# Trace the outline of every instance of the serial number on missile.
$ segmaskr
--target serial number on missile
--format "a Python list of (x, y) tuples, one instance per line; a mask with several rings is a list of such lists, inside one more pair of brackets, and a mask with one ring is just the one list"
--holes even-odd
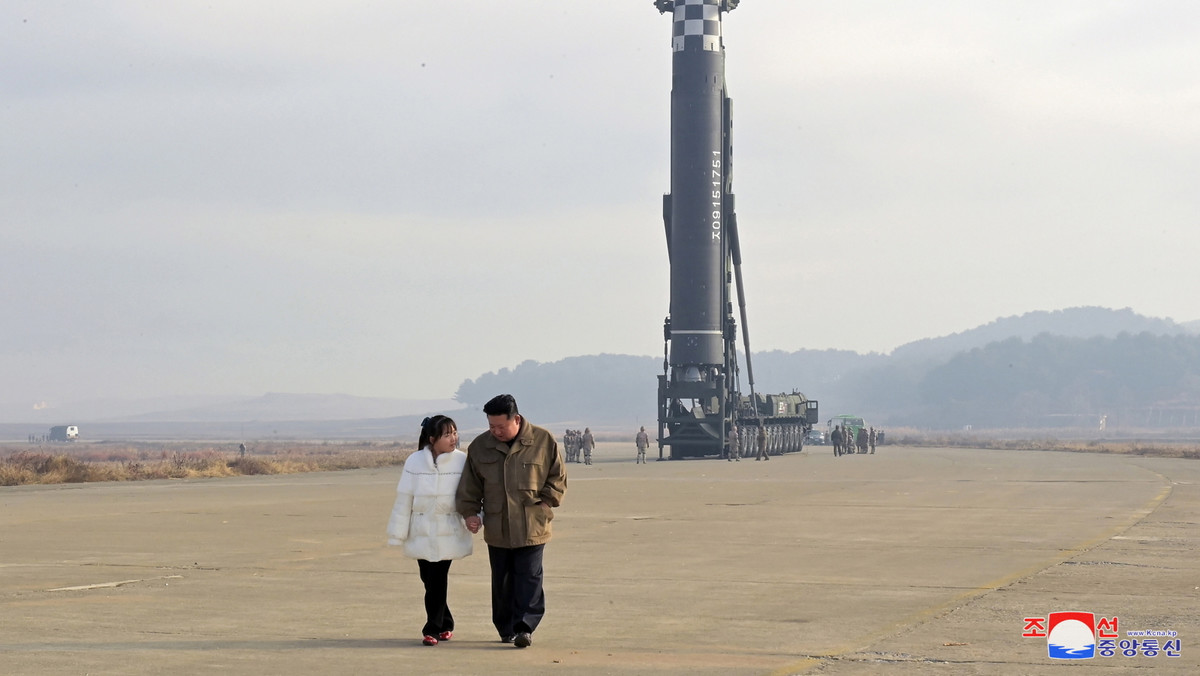
[(713, 208), (712, 215), (712, 240), (719, 240), (722, 226), (721, 221), (721, 182), (722, 178), (721, 167), (720, 151), (712, 151), (714, 158), (712, 161), (712, 168), (713, 188), (712, 197), (714, 201), (712, 203)]

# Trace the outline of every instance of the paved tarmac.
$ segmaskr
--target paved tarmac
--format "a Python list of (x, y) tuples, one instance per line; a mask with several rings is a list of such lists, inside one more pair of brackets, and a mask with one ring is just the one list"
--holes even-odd
[[(600, 444), (593, 466), (569, 465), (569, 491), (545, 555), (548, 614), (528, 650), (499, 643), (490, 622), (486, 547), (477, 539), (477, 553), (451, 568), (451, 605), (458, 622), (455, 639), (433, 648), (421, 646), (422, 590), (415, 563), (385, 545), (384, 531), (400, 469), (224, 479), (0, 488), (0, 674), (638, 674), (657, 675), (1060, 674), (1085, 662), (1088, 673), (1200, 674), (1200, 461), (1067, 453), (881, 447), (877, 454), (835, 458), (827, 446), (765, 462), (701, 460), (634, 465), (632, 444)], [(1116, 655), (1076, 661), (1048, 658), (1046, 638), (1024, 638), (1025, 618), (1078, 610), (1119, 620), (1119, 631), (1177, 631), (1181, 656)]]

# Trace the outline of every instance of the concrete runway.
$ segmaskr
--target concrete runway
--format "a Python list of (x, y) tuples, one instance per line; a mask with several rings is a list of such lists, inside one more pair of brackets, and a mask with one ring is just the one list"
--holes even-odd
[(545, 556), (548, 613), (530, 649), (500, 644), (490, 624), (486, 547), (478, 536), (476, 553), (451, 568), (451, 606), (458, 622), (455, 639), (431, 649), (420, 644), (422, 590), (415, 563), (385, 545), (384, 530), (400, 469), (207, 480), (0, 488), (0, 674), (647, 674), (651, 675), (916, 674), (1059, 674), (1080, 664), (1048, 658), (1046, 638), (1023, 638), (1024, 618), (1071, 610), (1119, 617), (1119, 629), (1176, 631), (1182, 655), (1096, 657), (1086, 661), (1088, 672), (1200, 674), (1200, 461), (1066, 453), (881, 447), (877, 454), (834, 458), (828, 446), (763, 462), (701, 460), (634, 465), (631, 444), (600, 444), (594, 466), (569, 465), (569, 490)]

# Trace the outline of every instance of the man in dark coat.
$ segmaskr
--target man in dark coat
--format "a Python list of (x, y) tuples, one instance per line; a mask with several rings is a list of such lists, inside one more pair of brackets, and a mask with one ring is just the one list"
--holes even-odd
[(545, 613), (545, 597), (543, 589), (543, 548), (551, 538), (552, 508), (560, 506), (567, 487), (565, 466), (555, 438), (549, 431), (531, 424), (520, 415), (514, 397), (506, 394), (495, 397), (483, 406), (490, 428), (469, 444), (467, 461), (456, 494), (457, 510), (464, 518), (468, 529), (474, 534), (483, 528), (491, 566), (493, 624), (503, 640), (521, 648), (532, 645), (532, 635)]

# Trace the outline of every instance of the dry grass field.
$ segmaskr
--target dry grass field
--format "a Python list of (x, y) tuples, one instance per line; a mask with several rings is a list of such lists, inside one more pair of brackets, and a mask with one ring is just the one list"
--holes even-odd
[[(225, 477), (241, 475), (279, 474), (399, 466), (415, 448), (411, 442), (385, 441), (327, 442), (255, 442), (242, 458), (235, 443), (168, 442), (119, 442), (36, 445), (12, 443), (0, 445), (0, 486), (182, 478)], [(1093, 440), (1049, 437), (1031, 430), (948, 433), (933, 433), (907, 428), (888, 429), (888, 445), (919, 447), (945, 447), (1024, 451), (1060, 451), (1196, 459), (1200, 459), (1200, 442), (1189, 440)], [(630, 442), (623, 434), (596, 434), (600, 441)], [(824, 447), (807, 447), (812, 453)]]
[(253, 444), (243, 458), (234, 444), (205, 444), (181, 442), (32, 445), (12, 444), (0, 446), (0, 486), (108, 481), (132, 481), (154, 479), (218, 477), (341, 470), (401, 465), (413, 450), (413, 445), (399, 442), (362, 442), (328, 443), (269, 442)]
[(1056, 451), (1196, 459), (1200, 459), (1200, 445), (1194, 430), (1180, 431), (1170, 435), (1148, 433), (1135, 438), (1090, 439), (1082, 434), (1057, 436), (1034, 430), (991, 430), (956, 433), (934, 433), (905, 428), (887, 430), (888, 444), (919, 447), (944, 447), (1031, 451)]

